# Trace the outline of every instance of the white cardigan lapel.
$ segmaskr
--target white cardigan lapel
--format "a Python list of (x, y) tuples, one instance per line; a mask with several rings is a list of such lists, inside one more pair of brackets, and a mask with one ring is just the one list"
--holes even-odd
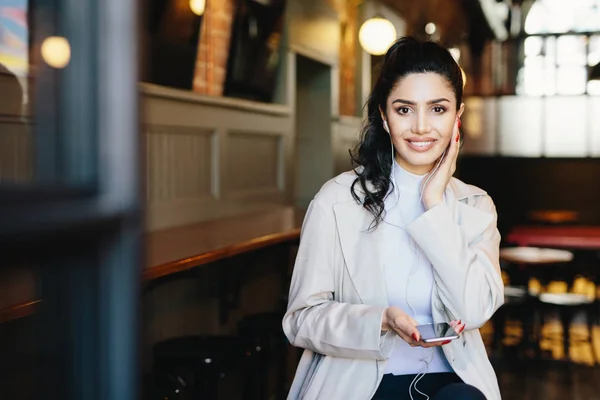
[[(356, 176), (353, 172), (340, 175), (336, 179), (337, 183), (348, 188), (348, 196), (341, 196), (342, 200), (333, 206), (340, 242), (345, 263), (355, 288), (363, 303), (377, 305), (388, 305), (388, 298), (385, 284), (383, 255), (383, 243), (380, 229), (369, 229), (374, 217), (350, 197), (350, 187)], [(468, 204), (470, 197), (487, 194), (482, 190), (453, 178), (447, 188), (445, 201), (453, 210), (455, 220), (462, 228), (469, 243), (477, 239), (489, 225), (493, 216), (478, 209)], [(360, 195), (363, 194), (359, 184), (354, 187)]]
[(354, 201), (334, 204), (334, 212), (345, 263), (355, 288), (361, 300), (365, 304), (388, 306), (388, 298), (383, 273), (381, 229), (368, 229), (374, 217)]

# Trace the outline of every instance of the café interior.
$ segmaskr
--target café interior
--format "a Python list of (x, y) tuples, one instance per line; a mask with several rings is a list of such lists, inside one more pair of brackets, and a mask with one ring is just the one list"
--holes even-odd
[(0, 0), (0, 398), (97, 400), (286, 399), (302, 350), (290, 345), (282, 329), (292, 271), (307, 207), (324, 182), (353, 167), (349, 152), (357, 145), (366, 115), (364, 105), (387, 49), (396, 38), (408, 35), (439, 42), (447, 48), (463, 70), (465, 111), (461, 131), (464, 136), (455, 176), (486, 191), (495, 202), (501, 238), (500, 256), (505, 302), (480, 331), (505, 399), (600, 399), (600, 0)]

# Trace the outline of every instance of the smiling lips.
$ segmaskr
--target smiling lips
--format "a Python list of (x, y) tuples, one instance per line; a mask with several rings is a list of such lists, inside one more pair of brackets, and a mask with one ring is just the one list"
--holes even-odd
[(413, 139), (406, 139), (406, 141), (411, 149), (412, 149), (418, 152), (425, 152), (429, 150), (435, 145), (436, 139), (426, 138), (415, 138)]

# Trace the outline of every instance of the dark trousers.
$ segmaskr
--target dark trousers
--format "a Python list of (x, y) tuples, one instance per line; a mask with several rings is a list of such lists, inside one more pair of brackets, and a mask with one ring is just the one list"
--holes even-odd
[[(476, 388), (466, 384), (454, 373), (431, 373), (422, 377), (416, 385), (416, 388), (421, 392), (429, 396), (430, 400), (485, 400), (485, 396)], [(403, 375), (395, 376), (391, 374), (385, 374), (381, 383), (372, 400), (412, 400), (409, 392), (409, 388), (416, 375)], [(411, 387), (412, 398), (415, 400), (421, 400), (427, 398), (415, 390), (415, 385)]]

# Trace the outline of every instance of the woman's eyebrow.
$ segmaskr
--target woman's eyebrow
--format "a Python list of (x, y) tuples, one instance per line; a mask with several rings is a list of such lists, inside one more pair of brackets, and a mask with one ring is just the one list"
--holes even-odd
[[(417, 103), (413, 101), (402, 99), (395, 99), (392, 103), (392, 104), (397, 103), (412, 105), (416, 105)], [(450, 102), (448, 99), (444, 98), (438, 98), (436, 99), (430, 100), (426, 103), (429, 105), (437, 103), (446, 102)]]

